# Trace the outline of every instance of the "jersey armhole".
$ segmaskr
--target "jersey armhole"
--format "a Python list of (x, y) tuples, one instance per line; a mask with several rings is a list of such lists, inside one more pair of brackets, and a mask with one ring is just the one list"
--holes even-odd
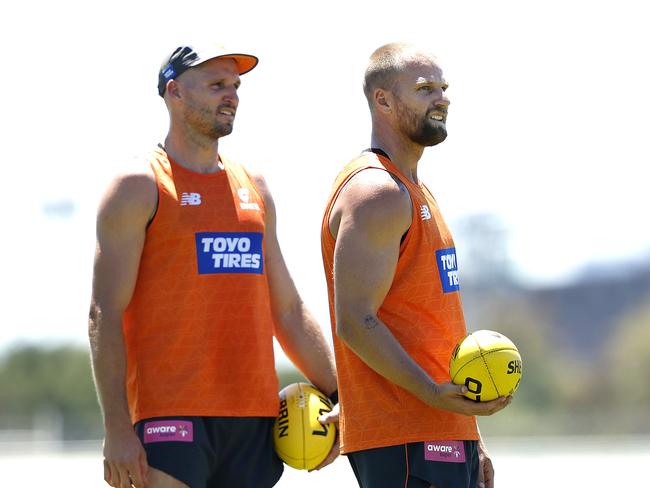
[(376, 169), (384, 171), (390, 175), (398, 184), (405, 189), (411, 203), (412, 209), (412, 216), (410, 226), (401, 237), (400, 240), (400, 254), (401, 254), (410, 240), (411, 228), (413, 227), (416, 214), (415, 204), (406, 185), (399, 179), (399, 177), (386, 168), (372, 165), (367, 165), (358, 168), (348, 175), (339, 186), (332, 198), (330, 204), (326, 210), (324, 218), (324, 222), (327, 226), (327, 231), (332, 239), (336, 240), (331, 231), (329, 224), (331, 213), (343, 189), (344, 189), (354, 176), (367, 169)]
[(156, 197), (156, 201), (155, 205), (147, 222), (145, 227), (145, 231), (147, 231), (153, 223), (158, 213), (158, 210), (160, 207), (161, 192), (159, 179), (155, 170), (153, 166), (153, 161), (149, 161), (149, 168), (151, 171), (155, 184)]

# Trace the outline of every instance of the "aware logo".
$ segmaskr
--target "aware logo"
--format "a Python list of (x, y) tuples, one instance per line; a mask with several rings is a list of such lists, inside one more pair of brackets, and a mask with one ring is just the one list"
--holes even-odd
[(466, 458), (463, 441), (432, 441), (424, 443), (424, 456), (425, 460), (430, 461), (457, 463), (464, 463)]
[(168, 442), (193, 442), (193, 425), (191, 421), (177, 420), (163, 420), (161, 421), (146, 422), (144, 426), (144, 436), (143, 443)]

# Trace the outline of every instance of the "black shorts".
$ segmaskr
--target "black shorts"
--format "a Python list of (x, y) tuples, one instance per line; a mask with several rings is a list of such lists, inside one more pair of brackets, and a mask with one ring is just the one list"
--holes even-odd
[(366, 450), (349, 453), (348, 458), (361, 488), (428, 488), (432, 485), (436, 488), (476, 488), (478, 479), (478, 462), (477, 441), (433, 441), (431, 442), (419, 442)]
[(181, 417), (162, 417), (143, 420), (135, 424), (135, 430), (142, 443), (147, 454), (147, 461), (150, 466), (164, 472), (186, 484), (191, 488), (216, 488), (229, 487), (252, 488), (265, 488), (274, 486), (281, 477), (284, 465), (275, 452), (272, 437), (272, 428), (275, 418), (259, 417)]

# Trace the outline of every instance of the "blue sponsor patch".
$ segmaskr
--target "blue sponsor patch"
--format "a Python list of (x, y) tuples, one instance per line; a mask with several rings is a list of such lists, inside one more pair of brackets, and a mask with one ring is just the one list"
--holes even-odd
[(263, 274), (263, 234), (252, 232), (235, 233), (227, 232), (201, 232), (195, 234), (198, 268), (198, 274), (244, 273), (249, 274)]
[(442, 288), (445, 293), (459, 291), (460, 287), (458, 277), (458, 266), (456, 256), (455, 248), (449, 248), (447, 249), (437, 250), (436, 253), (437, 263), (441, 280)]

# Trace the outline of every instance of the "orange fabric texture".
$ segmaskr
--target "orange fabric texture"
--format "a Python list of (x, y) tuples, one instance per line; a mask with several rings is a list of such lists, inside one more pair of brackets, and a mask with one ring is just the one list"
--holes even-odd
[(156, 149), (149, 161), (156, 177), (159, 195), (157, 212), (148, 228), (133, 297), (124, 314), (123, 326), (127, 351), (127, 392), (132, 421), (161, 416), (276, 416), (278, 411), (278, 387), (273, 354), (273, 325), (264, 259), (264, 202), (242, 166), (221, 158), (225, 169), (211, 174), (201, 174), (190, 171), (170, 160), (164, 150)]
[(414, 184), (400, 173), (387, 158), (370, 153), (365, 153), (346, 166), (336, 179), (323, 219), (321, 236), (323, 260), (327, 282), (339, 387), (341, 448), (343, 453), (413, 442), (439, 440), (475, 440), (479, 438), (475, 418), (431, 408), (405, 390), (384, 378), (369, 367), (336, 336), (333, 290), (333, 259), (336, 242), (329, 229), (329, 216), (340, 191), (351, 178), (359, 172), (369, 168), (378, 168), (387, 171), (400, 180), (408, 190), (413, 204), (413, 220), (406, 237), (401, 245), (397, 267), (391, 287), (378, 312), (378, 317), (383, 321), (410, 356), (437, 382), (449, 382), (448, 364), (454, 347), (467, 333), (458, 286), (454, 243), (434, 198), (425, 186)]

